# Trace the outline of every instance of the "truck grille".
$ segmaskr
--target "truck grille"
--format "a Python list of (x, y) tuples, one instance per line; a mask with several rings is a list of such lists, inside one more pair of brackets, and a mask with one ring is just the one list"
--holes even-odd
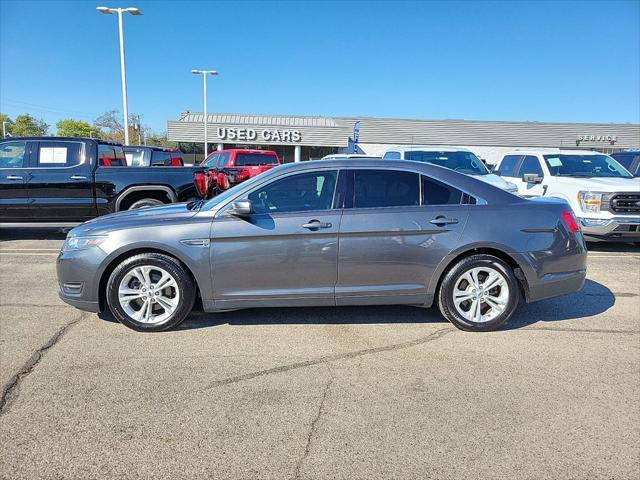
[(640, 213), (640, 193), (621, 193), (619, 194), (615, 194), (610, 197), (609, 204), (608, 206), (610, 211), (614, 213)]

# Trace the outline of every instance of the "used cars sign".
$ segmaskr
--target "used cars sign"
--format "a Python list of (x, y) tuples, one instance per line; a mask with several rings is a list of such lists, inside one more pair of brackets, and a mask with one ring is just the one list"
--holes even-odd
[(296, 143), (302, 140), (301, 132), (297, 130), (261, 129), (257, 130), (250, 128), (235, 128), (221, 127), (217, 129), (217, 134), (220, 140), (233, 140), (262, 141), (272, 143), (276, 142), (289, 143)]

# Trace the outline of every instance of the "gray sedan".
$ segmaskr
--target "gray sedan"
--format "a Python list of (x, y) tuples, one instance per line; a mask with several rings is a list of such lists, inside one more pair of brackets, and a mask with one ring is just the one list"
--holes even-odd
[(583, 286), (586, 273), (586, 249), (582, 234), (570, 207), (564, 201), (523, 199), (478, 180), (437, 166), (409, 161), (350, 159), (284, 165), (241, 184), (206, 202), (202, 201), (118, 213), (92, 220), (70, 231), (56, 263), (61, 299), (77, 308), (94, 312), (109, 309), (120, 322), (138, 331), (159, 331), (177, 326), (189, 313), (198, 297), (207, 312), (263, 307), (373, 305), (401, 304), (428, 307), (437, 304), (443, 315), (460, 329), (478, 331), (494, 330), (509, 319), (521, 301), (529, 302), (577, 291)]

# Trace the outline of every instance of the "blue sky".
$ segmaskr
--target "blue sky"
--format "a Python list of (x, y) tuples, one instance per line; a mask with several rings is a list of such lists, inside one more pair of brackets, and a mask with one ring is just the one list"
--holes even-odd
[[(133, 1), (106, 6), (138, 6), (145, 14), (140, 17), (125, 16), (129, 110), (143, 115), (143, 121), (157, 131), (166, 130), (166, 120), (177, 118), (182, 110), (202, 111), (202, 80), (189, 72), (194, 68), (216, 68), (221, 76), (209, 79), (209, 111), (260, 113), (443, 119), (514, 120), (640, 123), (640, 1), (436, 2), (271, 2)], [(25, 111), (53, 123), (62, 118), (93, 119), (104, 111), (121, 108), (119, 59), (116, 16), (101, 15), (94, 8), (102, 3), (90, 1), (0, 1), (0, 111), (14, 116)]]

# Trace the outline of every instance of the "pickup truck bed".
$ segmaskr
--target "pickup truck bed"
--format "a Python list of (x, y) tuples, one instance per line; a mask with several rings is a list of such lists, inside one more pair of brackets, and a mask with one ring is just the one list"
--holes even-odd
[(117, 211), (163, 203), (171, 203), (198, 199), (207, 194), (198, 189), (195, 179), (198, 174), (206, 179), (206, 167), (147, 167), (103, 166), (113, 159), (124, 158), (121, 144), (94, 139), (55, 137), (31, 137), (26, 138), (9, 138), (0, 140), (0, 224), (11, 223), (76, 223)]

